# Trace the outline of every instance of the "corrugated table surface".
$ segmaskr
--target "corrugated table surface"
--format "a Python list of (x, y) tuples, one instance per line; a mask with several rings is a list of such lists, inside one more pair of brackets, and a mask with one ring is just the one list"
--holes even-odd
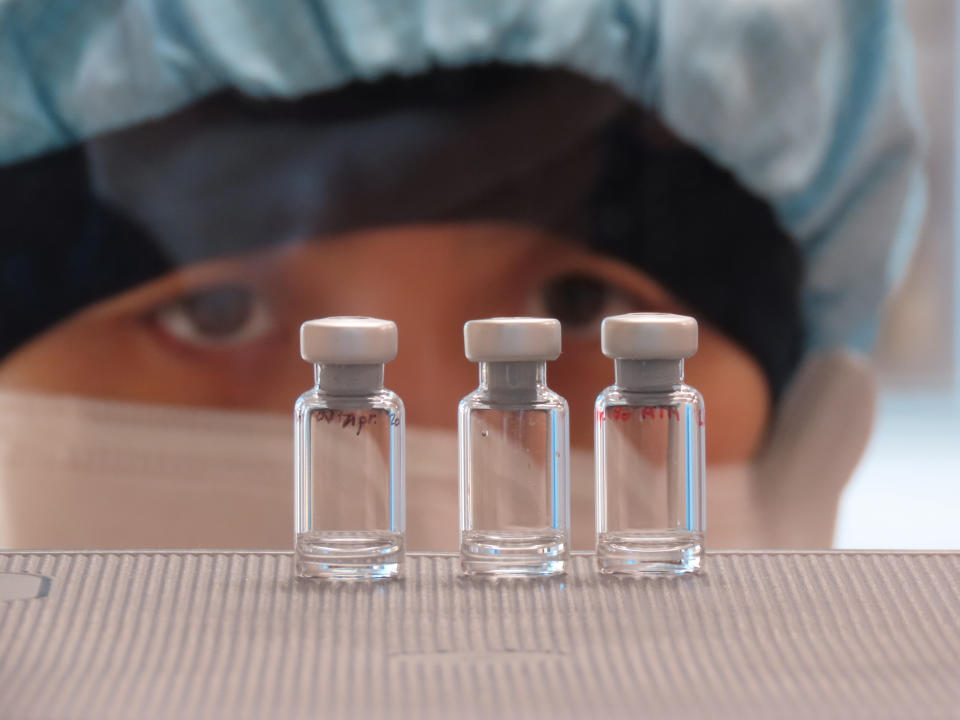
[(404, 580), (369, 584), (293, 581), (290, 554), (261, 552), (112, 552), (0, 553), (0, 572), (44, 575), (52, 580), (33, 585), (42, 598), (0, 601), (0, 718), (186, 718), (663, 717), (960, 718), (960, 553), (711, 553), (704, 576), (669, 580), (630, 580), (597, 576), (591, 556), (576, 556), (568, 576), (549, 580), (485, 582), (460, 578), (455, 556), (410, 555)]

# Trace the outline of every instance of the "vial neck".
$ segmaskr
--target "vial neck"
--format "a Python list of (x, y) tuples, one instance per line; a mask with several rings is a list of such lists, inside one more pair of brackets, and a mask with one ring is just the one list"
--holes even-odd
[(360, 395), (370, 395), (382, 389), (384, 382), (384, 364), (351, 365), (329, 364), (315, 364), (314, 369), (316, 386), (320, 391), (333, 395), (355, 396)]
[(659, 390), (666, 389), (682, 384), (683, 380), (683, 360), (648, 360), (626, 359), (615, 359), (615, 384), (619, 387), (629, 391)]
[(504, 362), (480, 362), (479, 367), (481, 389), (486, 390), (492, 400), (506, 402), (525, 402), (536, 398), (539, 391), (546, 387), (546, 361), (506, 361)]

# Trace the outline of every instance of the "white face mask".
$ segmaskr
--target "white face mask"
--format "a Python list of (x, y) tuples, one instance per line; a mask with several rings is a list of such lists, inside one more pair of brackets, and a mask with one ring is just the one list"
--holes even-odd
[[(292, 419), (285, 415), (160, 407), (65, 397), (0, 392), (0, 547), (68, 548), (289, 548), (293, 537)], [(783, 403), (766, 450), (755, 465), (707, 466), (708, 508), (707, 546), (711, 548), (820, 547), (830, 544), (838, 496), (864, 448), (872, 414), (872, 383), (864, 368), (844, 356), (830, 356), (805, 367)], [(458, 539), (457, 433), (412, 427), (407, 428), (407, 546), (413, 550), (457, 550)], [(574, 449), (571, 454), (571, 514), (573, 549), (594, 547), (593, 450)]]

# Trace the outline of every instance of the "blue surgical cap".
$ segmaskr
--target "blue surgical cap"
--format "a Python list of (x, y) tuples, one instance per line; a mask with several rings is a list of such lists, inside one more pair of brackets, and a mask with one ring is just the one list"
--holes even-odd
[(0, 163), (11, 163), (102, 133), (168, 114), (216, 91), (227, 88), (257, 98), (294, 98), (363, 80), (492, 62), (565, 68), (614, 85), (628, 97), (659, 114), (674, 132), (729, 170), (748, 188), (769, 202), (780, 222), (798, 243), (807, 264), (803, 301), (810, 350), (841, 345), (866, 349), (874, 339), (883, 300), (904, 269), (920, 223), (924, 203), (919, 116), (908, 35), (896, 4), (882, 0), (187, 0), (0, 0)]

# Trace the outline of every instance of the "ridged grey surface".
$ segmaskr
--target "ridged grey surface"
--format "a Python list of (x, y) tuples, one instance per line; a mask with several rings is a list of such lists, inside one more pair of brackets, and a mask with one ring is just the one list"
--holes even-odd
[(403, 581), (369, 584), (294, 582), (289, 554), (188, 552), (0, 553), (0, 572), (36, 573), (52, 577), (47, 598), (0, 602), (0, 718), (506, 718), (714, 717), (755, 718), (960, 718), (960, 553), (712, 554), (704, 576), (674, 580), (624, 580), (597, 576), (591, 556), (577, 556), (567, 578), (537, 581), (480, 582), (458, 577), (456, 557), (412, 555)]

